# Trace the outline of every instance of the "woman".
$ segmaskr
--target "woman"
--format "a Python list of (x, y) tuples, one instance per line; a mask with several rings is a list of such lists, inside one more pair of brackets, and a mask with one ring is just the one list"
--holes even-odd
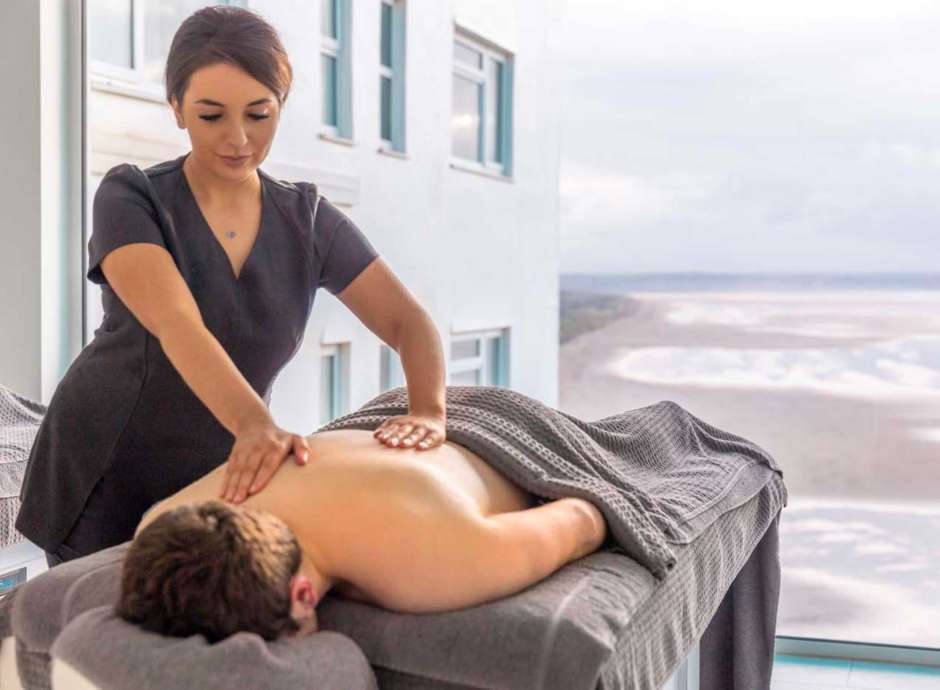
[(394, 418), (374, 432), (376, 441), (394, 447), (434, 448), (445, 441), (444, 370), (441, 342), (431, 319), (394, 275), (356, 225), (308, 183), (276, 181), (258, 167), (268, 154), (292, 80), (292, 69), (275, 30), (253, 12), (237, 7), (206, 7), (185, 20), (173, 39), (166, 67), (167, 97), (180, 127), (189, 131), (191, 152), (143, 170), (127, 163), (113, 167), (103, 178), (94, 198), (88, 279), (102, 286), (103, 322), (58, 385), (33, 444), (24, 479), (16, 529), (44, 549), (50, 566), (130, 539), (145, 510), (219, 465), (227, 463), (220, 498), (237, 503), (262, 490), (291, 452), (299, 465), (306, 462), (309, 449), (305, 437), (277, 427), (267, 407), (274, 378), (299, 348), (318, 286), (333, 293), (371, 330), (399, 353), (408, 382), (410, 414)]

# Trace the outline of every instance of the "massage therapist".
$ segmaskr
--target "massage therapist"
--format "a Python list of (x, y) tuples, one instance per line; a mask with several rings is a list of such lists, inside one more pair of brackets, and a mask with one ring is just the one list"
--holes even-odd
[(259, 168), (270, 150), (292, 79), (292, 70), (277, 32), (258, 15), (242, 7), (210, 6), (196, 12), (183, 22), (172, 40), (165, 72), (167, 97), (180, 127), (189, 133), (191, 152), (142, 170), (131, 164), (116, 165), (103, 177), (94, 198), (87, 278), (101, 286), (104, 317), (91, 342), (80, 352), (57, 387), (34, 442), (26, 468), (16, 529), (44, 549), (50, 566), (129, 540), (145, 510), (223, 463), (227, 463), (221, 498), (237, 503), (262, 489), (287, 458), (306, 464), (309, 450), (304, 436), (277, 427), (268, 410), (273, 380), (300, 347), (318, 287), (328, 290), (401, 357), (409, 392), (409, 414), (392, 418), (375, 431), (376, 442), (395, 447), (434, 448), (445, 441), (444, 366), (441, 342), (432, 320), (392, 272), (357, 226), (309, 183), (277, 181)]

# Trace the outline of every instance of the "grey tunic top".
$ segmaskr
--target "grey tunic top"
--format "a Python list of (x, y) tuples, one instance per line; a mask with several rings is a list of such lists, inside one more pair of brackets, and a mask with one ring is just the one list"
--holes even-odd
[(31, 449), (25, 474), (16, 529), (49, 552), (57, 548), (68, 535), (97, 481), (117, 462), (140, 463), (140, 482), (147, 486), (136, 502), (153, 503), (179, 490), (226, 460), (235, 438), (194, 394), (165, 355), (159, 341), (142, 326), (108, 284), (99, 264), (112, 249), (139, 241), (167, 248), (195, 298), (206, 326), (217, 339), (251, 386), (268, 404), (274, 378), (300, 347), (317, 288), (339, 294), (378, 254), (354, 223), (320, 194), (313, 183), (278, 181), (261, 170), (262, 217), (255, 243), (237, 279), (225, 251), (203, 216), (181, 167), (188, 154), (143, 170), (131, 164), (116, 165), (104, 176), (94, 198), (87, 279), (101, 285), (104, 316), (91, 341), (82, 349), (57, 387)]

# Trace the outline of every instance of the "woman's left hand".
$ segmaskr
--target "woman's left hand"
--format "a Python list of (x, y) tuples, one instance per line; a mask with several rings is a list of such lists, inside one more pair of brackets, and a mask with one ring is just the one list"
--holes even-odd
[(415, 448), (419, 450), (426, 450), (442, 444), (446, 440), (445, 423), (443, 417), (409, 414), (390, 418), (374, 431), (374, 436), (380, 442), (392, 447)]

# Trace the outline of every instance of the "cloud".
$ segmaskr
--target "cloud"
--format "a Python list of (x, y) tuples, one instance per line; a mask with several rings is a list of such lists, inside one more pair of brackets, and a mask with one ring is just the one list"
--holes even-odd
[(662, 0), (625, 3), (591, 0), (568, 4), (562, 169), (562, 270), (666, 270), (935, 270), (935, 254), (931, 241), (940, 213), (935, 191), (940, 183), (940, 72), (934, 68), (940, 61), (940, 8), (926, 2), (837, 2), (753, 3), (730, 0), (707, 5)]

